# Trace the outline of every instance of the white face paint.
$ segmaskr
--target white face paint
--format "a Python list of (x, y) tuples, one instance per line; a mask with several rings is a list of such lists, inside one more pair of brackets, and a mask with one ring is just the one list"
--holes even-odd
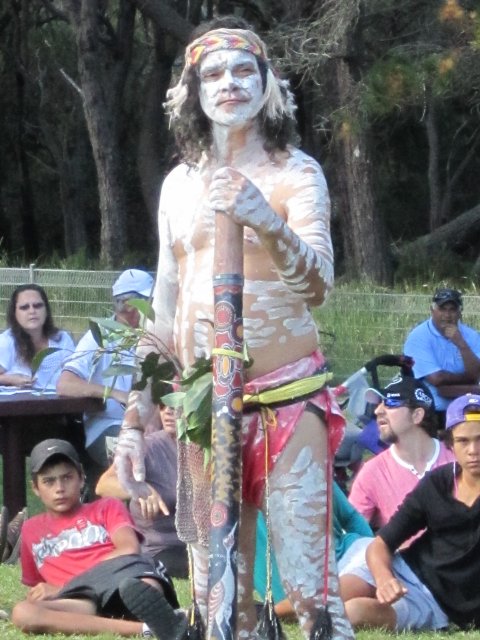
[(264, 103), (264, 95), (261, 76), (257, 61), (254, 55), (248, 52), (239, 50), (219, 50), (206, 55), (201, 62), (199, 70), (200, 84), (199, 94), (201, 106), (207, 117), (215, 123), (230, 127), (241, 126), (253, 120), (258, 114)]

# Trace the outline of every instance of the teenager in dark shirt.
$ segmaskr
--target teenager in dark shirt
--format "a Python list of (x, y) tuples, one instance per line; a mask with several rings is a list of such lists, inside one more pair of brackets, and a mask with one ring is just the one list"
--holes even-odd
[[(357, 576), (365, 585), (363, 596), (346, 601), (346, 611), (355, 627), (382, 627), (392, 630), (415, 629), (436, 629), (447, 627), (450, 621), (462, 627), (480, 627), (480, 502), (480, 395), (467, 394), (453, 401), (447, 409), (446, 421), (447, 437), (455, 456), (455, 461), (433, 471), (410, 493), (386, 526), (381, 529), (367, 551), (367, 560), (371, 575)], [(395, 553), (404, 541), (423, 529), (427, 529), (406, 551)]]

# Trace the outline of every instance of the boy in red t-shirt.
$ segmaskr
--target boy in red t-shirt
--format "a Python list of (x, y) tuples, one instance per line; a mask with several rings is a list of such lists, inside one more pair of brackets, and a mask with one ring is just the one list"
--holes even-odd
[[(175, 610), (179, 607), (173, 585), (162, 564), (140, 554), (139, 537), (128, 511), (121, 501), (113, 498), (100, 499), (83, 505), (80, 498), (85, 476), (77, 453), (69, 441), (50, 439), (37, 444), (31, 452), (32, 489), (46, 507), (46, 512), (28, 519), (23, 525), (21, 551), (22, 582), (30, 587), (27, 598), (16, 605), (12, 613), (12, 622), (25, 632), (34, 633), (95, 634), (109, 632), (125, 636), (158, 634), (158, 629), (150, 629), (143, 623), (134, 618), (120, 597), (120, 584), (125, 581), (140, 580), (158, 590)], [(168, 628), (172, 622), (164, 618), (158, 621), (161, 628)], [(175, 618), (177, 613), (169, 609)]]

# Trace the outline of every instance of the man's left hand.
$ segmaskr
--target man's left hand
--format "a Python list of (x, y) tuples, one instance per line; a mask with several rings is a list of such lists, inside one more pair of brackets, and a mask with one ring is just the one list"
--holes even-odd
[(121, 428), (119, 438), (116, 447), (114, 461), (117, 474), (121, 486), (134, 498), (145, 496), (145, 465), (144, 461), (145, 457), (145, 444), (143, 431), (132, 428)]
[(398, 580), (394, 576), (390, 579), (386, 580), (380, 584), (377, 584), (376, 596), (378, 601), (383, 604), (388, 604), (390, 605), (402, 598), (407, 592), (406, 587)]
[(444, 326), (443, 336), (450, 340), (456, 345), (459, 340), (463, 341), (461, 334), (457, 325), (455, 324), (448, 324)]

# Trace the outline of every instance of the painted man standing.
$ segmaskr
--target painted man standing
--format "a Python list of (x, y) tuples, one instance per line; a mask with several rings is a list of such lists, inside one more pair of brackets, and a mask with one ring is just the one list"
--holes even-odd
[[(322, 372), (325, 360), (317, 348), (317, 329), (309, 308), (322, 304), (333, 283), (333, 260), (329, 224), (329, 197), (322, 170), (316, 161), (288, 143), (293, 127), (294, 103), (286, 83), (275, 76), (262, 41), (250, 30), (234, 28), (232, 20), (212, 23), (187, 47), (183, 72), (178, 85), (169, 91), (167, 106), (184, 161), (168, 175), (163, 185), (159, 213), (161, 246), (154, 299), (156, 318), (154, 332), (163, 346), (175, 353), (184, 367), (211, 353), (213, 310), (212, 280), (216, 215), (225, 215), (244, 228), (244, 317), (245, 339), (254, 364), (245, 373), (245, 392), (270, 388)], [(269, 430), (270, 517), (274, 547), (285, 590), (297, 614), (304, 634), (308, 637), (323, 604), (324, 565), (326, 552), (327, 452), (335, 449), (343, 435), (343, 418), (326, 388), (310, 396), (275, 409), (275, 427)], [(264, 508), (264, 437), (258, 412), (243, 417), (243, 494), (239, 548), (239, 605), (238, 638), (255, 639), (251, 576), (254, 554), (254, 532), (257, 508)], [(210, 478), (203, 470), (203, 451), (180, 442), (180, 480), (177, 513), (179, 535), (194, 548), (196, 598), (204, 610), (207, 592)], [(131, 394), (117, 453), (117, 466), (127, 484), (142, 452), (141, 421), (147, 399), (139, 394)], [(354, 637), (339, 597), (333, 543), (328, 550), (328, 606), (333, 619), (335, 640), (345, 640)]]

